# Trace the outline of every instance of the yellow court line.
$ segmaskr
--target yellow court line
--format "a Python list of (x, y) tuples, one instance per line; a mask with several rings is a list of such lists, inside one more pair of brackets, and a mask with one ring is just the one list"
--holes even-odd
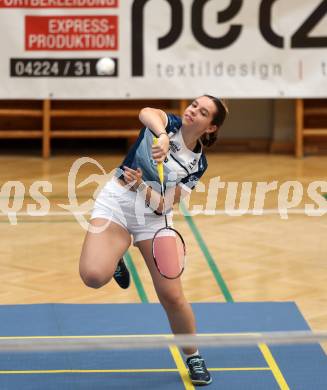
[(269, 348), (266, 344), (258, 344), (259, 348), (266, 361), (272, 372), (281, 390), (290, 390), (290, 389), (282, 373), (279, 368), (279, 367), (274, 358)]
[[(161, 369), (156, 369), (69, 369), (47, 370), (0, 370), (0, 375), (11, 374), (52, 374), (75, 373), (150, 373), (173, 372), (179, 372), (179, 368), (165, 369)], [(210, 367), (209, 370), (212, 371), (218, 371), (222, 372), (227, 371), (271, 371), (269, 367), (240, 367), (236, 368), (230, 367), (219, 368), (215, 367), (214, 368)], [(187, 375), (186, 368), (185, 370)], [(185, 377), (188, 378), (188, 375)]]
[(169, 347), (171, 353), (184, 385), (185, 389), (186, 390), (195, 390), (195, 389), (191, 381), (189, 376), (188, 371), (185, 366), (184, 362), (178, 349), (176, 346), (171, 346), (173, 347)]
[(240, 367), (230, 368), (226, 367), (220, 368), (211, 368), (213, 367), (207, 369), (210, 371), (217, 371), (221, 372), (228, 371), (271, 371), (270, 367)]
[(52, 374), (75, 373), (144, 373), (177, 372), (177, 369), (107, 369), (109, 370), (103, 369), (92, 369), (88, 370), (80, 369), (60, 369), (58, 370), (11, 370), (7, 371), (3, 370), (0, 370), (0, 374)]

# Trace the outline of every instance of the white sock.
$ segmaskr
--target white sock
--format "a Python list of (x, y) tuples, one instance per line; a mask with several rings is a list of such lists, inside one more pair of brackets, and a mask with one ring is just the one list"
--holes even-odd
[(198, 350), (192, 354), (186, 354), (184, 353), (185, 360), (186, 360), (192, 357), (197, 356), (199, 355), (199, 351)]

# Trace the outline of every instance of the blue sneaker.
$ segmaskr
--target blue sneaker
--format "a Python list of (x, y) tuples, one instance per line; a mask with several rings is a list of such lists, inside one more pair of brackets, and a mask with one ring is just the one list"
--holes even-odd
[(113, 276), (115, 280), (120, 287), (124, 289), (126, 289), (129, 287), (130, 283), (130, 274), (127, 267), (123, 259), (124, 258), (120, 259), (117, 265), (117, 267)]
[(194, 385), (206, 385), (211, 384), (212, 380), (211, 376), (206, 367), (204, 359), (199, 355), (195, 356), (193, 356), (187, 359), (186, 363), (188, 367), (189, 375), (191, 380)]

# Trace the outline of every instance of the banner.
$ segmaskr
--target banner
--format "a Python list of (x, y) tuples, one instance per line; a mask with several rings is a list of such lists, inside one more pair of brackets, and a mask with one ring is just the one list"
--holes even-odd
[[(102, 99), (151, 98), (189, 98), (206, 93), (228, 98), (264, 98), (327, 97), (327, 0), (51, 0), (0, 0), (0, 36), (1, 50), (0, 73), (0, 98), (54, 98)], [(115, 71), (107, 74), (100, 73), (96, 63), (103, 57), (112, 57), (116, 67)]]

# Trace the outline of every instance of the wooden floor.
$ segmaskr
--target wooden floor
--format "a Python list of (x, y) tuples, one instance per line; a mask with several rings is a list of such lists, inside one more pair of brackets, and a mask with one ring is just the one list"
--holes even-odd
[[(8, 205), (4, 184), (9, 181), (20, 181), (25, 187), (25, 197), (16, 195), (15, 202), (23, 201), (16, 225), (9, 223), (7, 216), (0, 216), (0, 304), (20, 304), (49, 302), (78, 303), (107, 303), (140, 302), (134, 285), (124, 292), (114, 282), (98, 290), (89, 289), (81, 283), (78, 273), (78, 260), (85, 231), (70, 214), (65, 214), (59, 204), (67, 204), (67, 179), (69, 170), (78, 156), (70, 156), (54, 157), (46, 161), (36, 157), (8, 156), (0, 157), (1, 197), (1, 209)], [(278, 205), (278, 190), (267, 194), (265, 210), (274, 210), (275, 214), (256, 216), (202, 215), (194, 216), (194, 220), (209, 248), (235, 301), (295, 301), (311, 326), (317, 330), (327, 329), (327, 242), (326, 238), (327, 216), (310, 217), (302, 213), (289, 215), (289, 219), (282, 219), (276, 212)], [(288, 180), (301, 182), (304, 191), (303, 199), (295, 208), (302, 209), (305, 203), (314, 203), (307, 195), (308, 184), (316, 180), (326, 181), (327, 157), (309, 157), (299, 161), (290, 156), (228, 154), (212, 154), (208, 156), (209, 168), (203, 181), (204, 192), (193, 192), (189, 206), (205, 204), (209, 180), (218, 176), (225, 182), (249, 182), (278, 181), (278, 188)], [(176, 215), (176, 225), (184, 234), (188, 247), (188, 265), (183, 278), (187, 298), (193, 302), (225, 301), (211, 272), (205, 261), (198, 245), (183, 216)], [(26, 215), (28, 205), (40, 206), (29, 194), (30, 185), (37, 180), (46, 180), (52, 183), (52, 192), (44, 193), (51, 203), (51, 215), (40, 217)], [(131, 247), (131, 254), (135, 262), (150, 302), (158, 302), (147, 271), (136, 249)], [(90, 199), (97, 187), (107, 179), (103, 176), (92, 176), (98, 181), (79, 187), (76, 191), (80, 204)], [(121, 162), (122, 155), (93, 156), (108, 173)], [(101, 175), (101, 171), (90, 163), (80, 168), (76, 183), (81, 182), (91, 174)], [(223, 188), (218, 196), (217, 209), (223, 211), (227, 193)], [(250, 205), (252, 208), (256, 192), (252, 188)], [(12, 192), (9, 207), (13, 206)]]

